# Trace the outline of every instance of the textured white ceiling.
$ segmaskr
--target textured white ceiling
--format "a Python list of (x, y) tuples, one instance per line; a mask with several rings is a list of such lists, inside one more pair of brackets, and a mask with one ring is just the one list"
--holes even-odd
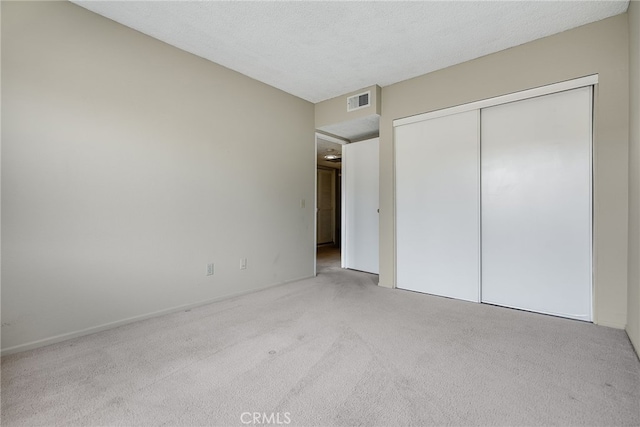
[(578, 1), (366, 2), (309, 2), (135, 1), (73, 1), (81, 6), (179, 48), (215, 62), (314, 103), (375, 84), (386, 86), (397, 82), (625, 12), (629, 3), (625, 1)]

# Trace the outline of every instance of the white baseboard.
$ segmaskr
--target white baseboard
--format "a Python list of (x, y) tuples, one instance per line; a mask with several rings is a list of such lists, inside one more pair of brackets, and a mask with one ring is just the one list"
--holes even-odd
[(222, 296), (207, 300), (177, 306), (112, 322), (72, 332), (62, 334), (3, 349), (0, 351), (0, 355), (3, 356), (33, 349), (57, 343), (71, 339), (96, 333), (135, 322), (155, 317), (197, 307), (248, 294), (267, 289), (311, 278), (315, 276), (306, 276), (293, 279), (248, 290)]

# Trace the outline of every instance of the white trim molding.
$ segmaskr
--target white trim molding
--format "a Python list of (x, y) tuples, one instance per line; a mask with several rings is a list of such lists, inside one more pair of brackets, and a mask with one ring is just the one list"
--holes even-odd
[(449, 115), (460, 113), (476, 109), (480, 109), (521, 100), (545, 95), (598, 84), (598, 75), (596, 74), (548, 85), (512, 93), (469, 103), (403, 118), (394, 120), (392, 125), (395, 127)]

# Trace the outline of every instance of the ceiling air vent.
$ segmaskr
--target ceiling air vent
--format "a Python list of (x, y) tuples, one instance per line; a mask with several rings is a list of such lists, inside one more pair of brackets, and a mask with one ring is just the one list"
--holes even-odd
[(351, 96), (347, 98), (347, 112), (349, 112), (370, 106), (370, 91), (368, 91), (363, 93)]

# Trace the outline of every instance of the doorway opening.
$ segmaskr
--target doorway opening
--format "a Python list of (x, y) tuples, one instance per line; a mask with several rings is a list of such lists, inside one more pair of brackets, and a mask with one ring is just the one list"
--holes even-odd
[(379, 138), (375, 137), (348, 143), (339, 139), (318, 133), (316, 137), (316, 253), (316, 274), (328, 268), (343, 268), (378, 274), (379, 243), (378, 239), (379, 217)]
[(333, 137), (317, 134), (316, 139), (316, 274), (328, 268), (341, 268), (342, 226), (342, 145), (348, 142)]

